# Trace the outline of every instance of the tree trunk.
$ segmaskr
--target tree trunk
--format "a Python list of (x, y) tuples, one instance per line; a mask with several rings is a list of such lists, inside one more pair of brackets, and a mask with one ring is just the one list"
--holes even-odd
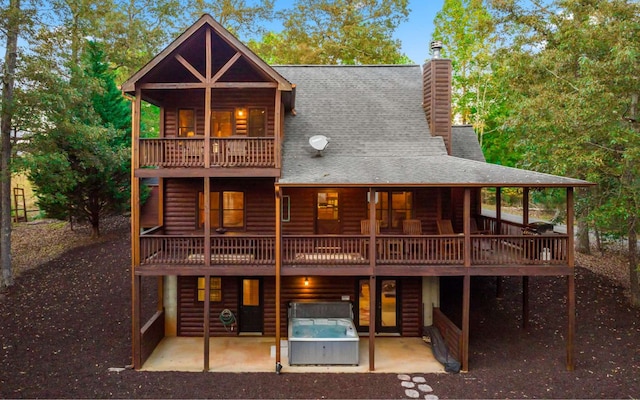
[(11, 145), (11, 136), (12, 120), (14, 113), (14, 88), (20, 15), (20, 0), (11, 0), (8, 14), (5, 21), (7, 30), (7, 37), (2, 86), (2, 110), (0, 118), (1, 153), (0, 170), (1, 187), (0, 192), (0, 261), (2, 272), (2, 285), (9, 286), (13, 284), (13, 278), (11, 256), (11, 173), (10, 167), (12, 150)]
[(640, 281), (639, 283), (640, 266), (638, 260), (638, 238), (636, 230), (636, 226), (637, 218), (632, 218), (630, 225), (628, 236), (628, 247), (629, 251), (628, 258), (629, 263), (631, 303), (633, 307), (640, 307)]
[(577, 246), (576, 250), (580, 253), (586, 254), (590, 254), (590, 247), (589, 228), (587, 222), (580, 218), (578, 221), (578, 230), (577, 234), (578, 238), (576, 245)]

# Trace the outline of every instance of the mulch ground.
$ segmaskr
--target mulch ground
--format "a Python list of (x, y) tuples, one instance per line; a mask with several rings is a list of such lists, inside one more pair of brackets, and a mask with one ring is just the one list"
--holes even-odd
[[(24, 272), (12, 287), (0, 294), (0, 398), (374, 398), (407, 398), (396, 374), (373, 374), (175, 373), (138, 372), (131, 370), (110, 373), (109, 367), (123, 367), (130, 364), (130, 271), (128, 230), (124, 229), (110, 240), (72, 250), (41, 266)], [(495, 298), (495, 279), (484, 278), (472, 280), (470, 367), (469, 373), (423, 375), (438, 398), (640, 398), (640, 310), (630, 308), (622, 287), (610, 280), (582, 268), (577, 268), (577, 300), (576, 371), (569, 372), (565, 370), (566, 350), (566, 280), (561, 278), (530, 278), (530, 323), (527, 330), (521, 329), (521, 278), (507, 278), (504, 283), (504, 298)]]

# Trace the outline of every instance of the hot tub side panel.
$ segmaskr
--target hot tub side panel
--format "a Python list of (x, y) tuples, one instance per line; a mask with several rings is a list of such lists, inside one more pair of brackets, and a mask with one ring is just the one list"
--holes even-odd
[(324, 341), (321, 339), (314, 341), (298, 341), (289, 339), (288, 347), (289, 365), (359, 365), (359, 341), (355, 340), (347, 341)]

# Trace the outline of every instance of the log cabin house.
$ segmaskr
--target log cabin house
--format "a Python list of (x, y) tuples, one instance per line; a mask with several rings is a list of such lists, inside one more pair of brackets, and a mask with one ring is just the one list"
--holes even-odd
[[(468, 370), (470, 279), (474, 276), (522, 276), (525, 290), (528, 276), (550, 275), (567, 277), (567, 369), (573, 369), (573, 340), (575, 328), (575, 299), (573, 227), (574, 188), (590, 185), (585, 181), (485, 163), (472, 129), (451, 126), (451, 60), (434, 58), (422, 67), (415, 65), (332, 66), (320, 65), (270, 66), (206, 14), (123, 84), (123, 92), (133, 98), (132, 185), (132, 226), (133, 366), (139, 369), (164, 336), (203, 336), (204, 370), (209, 370), (209, 337), (251, 334), (274, 337), (276, 368), (280, 365), (281, 340), (287, 337), (287, 309), (289, 302), (303, 300), (332, 300), (352, 303), (356, 329), (369, 340), (369, 370), (374, 370), (375, 335), (421, 336), (425, 325), (452, 326), (456, 334), (447, 337), (464, 370)], [(530, 191), (542, 188), (566, 189), (567, 234), (526, 235), (529, 221), (528, 200)], [(462, 285), (461, 320), (454, 325), (439, 309), (440, 278), (457, 276)], [(502, 188), (520, 188), (525, 196), (522, 221), (516, 223), (502, 218), (500, 198)], [(141, 320), (141, 281), (146, 276), (157, 277), (158, 310), (150, 320)], [(146, 139), (139, 117), (143, 101), (160, 107), (160, 137)], [(498, 207), (492, 217), (482, 212), (481, 189), (495, 188)], [(147, 204), (140, 205), (141, 180), (153, 181), (155, 194)], [(223, 310), (230, 310), (235, 323), (230, 330), (221, 319)]]

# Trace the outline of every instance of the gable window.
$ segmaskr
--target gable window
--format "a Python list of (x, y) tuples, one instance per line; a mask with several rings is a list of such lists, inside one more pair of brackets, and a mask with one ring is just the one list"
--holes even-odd
[(195, 111), (192, 109), (178, 109), (178, 136), (183, 137), (191, 137), (195, 135)]
[(234, 112), (231, 110), (212, 110), (211, 117), (212, 137), (228, 137), (234, 135), (235, 129)]
[[(233, 229), (240, 229), (244, 228), (245, 204), (244, 193), (236, 191), (224, 191), (220, 192), (210, 192), (210, 221), (212, 229), (222, 228)], [(204, 220), (205, 216), (204, 207), (204, 193), (199, 191), (198, 200), (198, 227), (204, 227)]]
[[(210, 277), (210, 302), (222, 302), (222, 296), (221, 277)], [(197, 300), (202, 303), (205, 299), (205, 277), (198, 277), (197, 286)]]
[(413, 203), (412, 192), (388, 191), (380, 191), (378, 194), (378, 202), (376, 205), (376, 218), (381, 221), (381, 228), (392, 229), (401, 229), (403, 220), (412, 218)]
[(248, 133), (248, 137), (262, 137), (266, 136), (266, 108), (249, 108)]

